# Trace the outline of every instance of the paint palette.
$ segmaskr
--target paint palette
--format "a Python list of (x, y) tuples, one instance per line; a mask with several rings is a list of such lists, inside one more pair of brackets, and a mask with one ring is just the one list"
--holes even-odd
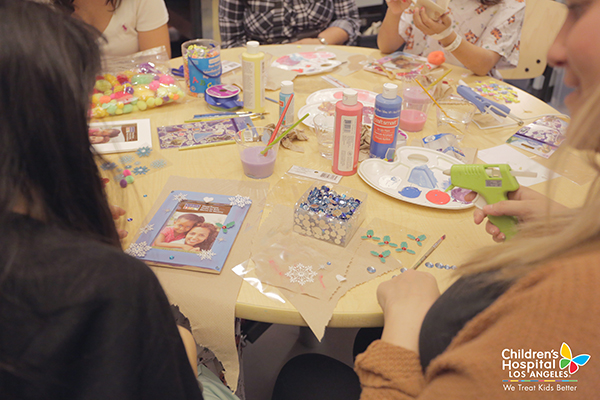
[(343, 63), (343, 62), (335, 60), (336, 54), (331, 52), (302, 52), (300, 53), (294, 53), (282, 56), (273, 61), (272, 66), (282, 69), (296, 72), (300, 75), (311, 75), (330, 71)]
[(359, 176), (368, 184), (380, 192), (400, 200), (415, 204), (434, 208), (459, 210), (471, 207), (475, 204), (464, 201), (464, 196), (471, 191), (460, 188), (455, 188), (448, 192), (444, 192), (451, 183), (450, 176), (443, 174), (444, 170), (450, 169), (453, 164), (463, 164), (459, 160), (440, 152), (426, 148), (405, 146), (398, 149), (396, 161), (391, 163), (380, 159), (369, 159), (362, 162), (358, 170)]

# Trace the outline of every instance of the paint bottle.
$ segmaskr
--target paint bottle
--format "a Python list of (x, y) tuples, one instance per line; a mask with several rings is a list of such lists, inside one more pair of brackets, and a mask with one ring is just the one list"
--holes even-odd
[(265, 111), (265, 84), (266, 80), (265, 57), (264, 53), (259, 50), (259, 43), (256, 41), (248, 41), (246, 47), (246, 51), (242, 53), (242, 78), (243, 94), (244, 110), (247, 111), (260, 113)]
[(334, 137), (334, 142), (333, 165), (332, 169), (334, 173), (345, 176), (352, 175), (357, 172), (358, 158), (360, 149), (363, 107), (362, 103), (358, 102), (358, 92), (352, 89), (344, 89), (342, 99), (336, 103), (335, 112)]
[(402, 106), (402, 98), (397, 95), (398, 85), (391, 83), (385, 83), (383, 87), (382, 93), (376, 96), (374, 115), (370, 145), (370, 157), (383, 159), (390, 162), (394, 161), (398, 131), (399, 119)]
[[(293, 81), (281, 81), (281, 88), (279, 96), (279, 114), (280, 118), (290, 97), (293, 93)], [(288, 126), (294, 123), (294, 98), (292, 97), (290, 104), (284, 117), (282, 121), (282, 126)]]

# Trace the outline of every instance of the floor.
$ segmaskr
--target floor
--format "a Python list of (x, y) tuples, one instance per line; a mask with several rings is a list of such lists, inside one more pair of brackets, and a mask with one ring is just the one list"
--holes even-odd
[(319, 343), (309, 329), (292, 326), (274, 324), (253, 343), (248, 343), (243, 352), (243, 372), (244, 376), (246, 400), (267, 400), (271, 398), (272, 391), (278, 372), (287, 361), (297, 355), (310, 352), (326, 354), (352, 367), (352, 349), (355, 336), (358, 329), (328, 328), (322, 341)]

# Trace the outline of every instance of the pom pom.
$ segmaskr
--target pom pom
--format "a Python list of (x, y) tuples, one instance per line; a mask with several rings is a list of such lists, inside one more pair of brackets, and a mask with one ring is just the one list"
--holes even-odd
[(434, 65), (438, 66), (444, 63), (445, 61), (445, 56), (443, 51), (432, 51), (427, 57), (428, 62)]

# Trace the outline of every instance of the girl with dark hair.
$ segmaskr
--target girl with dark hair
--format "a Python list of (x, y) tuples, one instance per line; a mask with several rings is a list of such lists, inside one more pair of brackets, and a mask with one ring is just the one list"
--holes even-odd
[(50, 0), (55, 4), (65, 9), (74, 16), (93, 26), (102, 33), (106, 41), (101, 44), (103, 54), (109, 56), (123, 56), (160, 46), (165, 46), (167, 53), (171, 54), (169, 33), (167, 24), (169, 17), (164, 0)]
[(189, 230), (184, 238), (170, 243), (171, 247), (179, 246), (178, 248), (188, 251), (192, 251), (209, 250), (212, 246), (218, 234), (218, 231), (216, 226), (210, 223), (203, 222), (196, 224), (190, 231)]
[(433, 51), (444, 51), (447, 62), (468, 68), (477, 75), (491, 75), (500, 78), (495, 68), (505, 69), (518, 66), (520, 35), (525, 13), (525, 0), (449, 0), (448, 11), (436, 20), (429, 17), (424, 7), (417, 6), (409, 10), (412, 0), (387, 0), (388, 9), (378, 34), (378, 47), (382, 52), (392, 53), (404, 45), (404, 52), (421, 56), (426, 56)]
[(25, 0), (0, 0), (0, 176), (0, 394), (6, 399), (203, 399), (165, 295), (153, 272), (143, 263), (123, 253), (90, 146), (87, 121), (89, 98), (100, 63), (100, 51), (92, 28), (45, 5)]

